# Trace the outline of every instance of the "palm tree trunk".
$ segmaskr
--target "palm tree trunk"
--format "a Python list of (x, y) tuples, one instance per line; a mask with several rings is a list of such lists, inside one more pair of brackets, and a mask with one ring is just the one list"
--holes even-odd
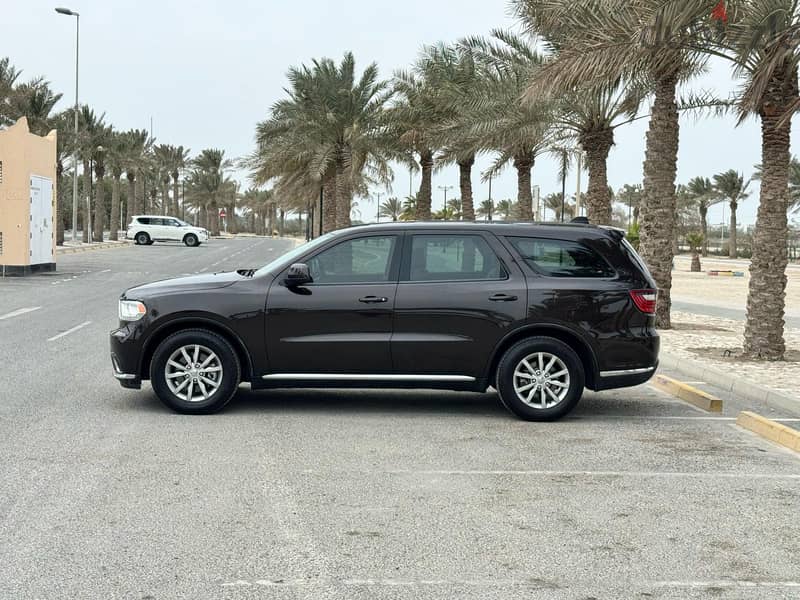
[[(352, 193), (350, 180), (351, 172), (351, 166), (349, 157), (346, 152), (343, 152), (341, 157), (337, 160), (336, 173), (336, 229), (348, 228), (351, 224), (350, 215), (352, 207)], [(281, 223), (283, 223), (284, 211), (282, 209), (281, 214)], [(283, 234), (283, 224), (281, 226), (281, 237)]]
[(110, 233), (109, 240), (118, 241), (118, 235), (120, 216), (120, 179), (121, 175), (114, 174), (112, 178), (112, 197), (110, 219)]
[(610, 150), (614, 143), (613, 130), (608, 128), (597, 131), (588, 132), (581, 135), (580, 143), (587, 156), (587, 168), (589, 175), (589, 180), (585, 199), (587, 210), (587, 217), (591, 223), (607, 225), (611, 223), (612, 209), (608, 186), (607, 169), (607, 161)]
[(101, 162), (95, 162), (95, 169), (96, 178), (95, 191), (95, 197), (93, 239), (94, 242), (102, 242), (106, 212), (105, 207), (103, 178), (104, 176), (104, 168)]
[(336, 208), (337, 204), (336, 195), (336, 171), (330, 168), (325, 174), (323, 180), (323, 232), (326, 233), (336, 229)]
[(64, 212), (64, 190), (63, 163), (59, 160), (57, 163), (57, 176), (56, 185), (57, 189), (56, 198), (56, 241), (57, 245), (64, 245)]
[(127, 225), (130, 223), (132, 216), (138, 214), (139, 206), (137, 194), (137, 187), (134, 173), (126, 173), (127, 185), (127, 192), (126, 213), (125, 224)]
[(529, 221), (533, 219), (532, 210), (532, 205), (533, 199), (531, 187), (531, 171), (533, 167), (534, 161), (530, 154), (526, 152), (518, 155), (514, 159), (514, 166), (517, 171), (518, 194), (517, 201), (517, 211), (516, 218), (523, 221)]
[(746, 322), (744, 336), (744, 352), (748, 357), (772, 360), (782, 360), (785, 352), (784, 325), (785, 292), (787, 281), (787, 228), (788, 186), (790, 155), (790, 120), (780, 125), (781, 115), (769, 116), (762, 113), (762, 176), (758, 211), (753, 243)]
[[(162, 215), (168, 215), (171, 210), (171, 206), (169, 196), (169, 179), (162, 181)], [(171, 216), (176, 216), (175, 214)]]
[(459, 179), (462, 208), (462, 219), (468, 221), (475, 221), (475, 215), (472, 186), (471, 181), (471, 170), (474, 163), (474, 154), (467, 159), (458, 162), (459, 170)]
[(88, 243), (89, 239), (89, 231), (91, 226), (87, 209), (91, 200), (91, 190), (90, 186), (91, 170), (89, 159), (84, 159), (83, 172), (83, 184), (82, 197), (80, 201), (80, 216), (82, 223), (82, 239), (83, 243)]
[(421, 181), (417, 196), (416, 213), (416, 220), (431, 220), (432, 190), (433, 150), (425, 149), (420, 152)]
[(174, 216), (180, 218), (181, 214), (179, 200), (179, 190), (180, 192), (179, 184), (177, 176), (173, 175), (173, 206)]
[(675, 99), (677, 78), (673, 76), (657, 81), (654, 100), (649, 127), (646, 138), (646, 155), (644, 163), (644, 186), (640, 224), (640, 253), (656, 282), (658, 289), (658, 299), (656, 317), (656, 325), (661, 328), (670, 329), (671, 285), (671, 273), (673, 258), (673, 241), (676, 223), (675, 183), (679, 132), (678, 112)]
[(737, 245), (737, 217), (736, 213), (738, 206), (738, 202), (730, 202), (730, 221), (729, 244), (729, 258), (738, 258)]
[(708, 208), (705, 204), (701, 204), (699, 208), (701, 224), (701, 230), (703, 238), (701, 246), (701, 256), (706, 257), (708, 253), (708, 235), (707, 216)]

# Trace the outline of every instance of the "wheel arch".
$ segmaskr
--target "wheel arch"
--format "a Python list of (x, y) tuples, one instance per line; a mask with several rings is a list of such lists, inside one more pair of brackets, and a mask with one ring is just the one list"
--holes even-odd
[(156, 349), (161, 342), (169, 336), (182, 330), (189, 329), (204, 329), (222, 337), (231, 344), (239, 359), (242, 371), (242, 381), (251, 381), (253, 369), (250, 355), (246, 347), (238, 335), (226, 326), (213, 319), (200, 316), (182, 318), (174, 319), (158, 328), (147, 340), (143, 348), (142, 356), (139, 366), (139, 375), (142, 380), (149, 379), (150, 364)]
[(192, 232), (188, 232), (186, 233), (185, 233), (182, 239), (182, 241), (185, 245), (188, 237), (190, 236), (194, 237), (196, 241), (196, 245), (199, 245), (200, 241), (199, 237), (196, 233)]
[(565, 327), (552, 324), (538, 324), (524, 327), (511, 332), (501, 340), (493, 352), (486, 375), (486, 379), (490, 385), (496, 385), (495, 378), (498, 365), (504, 353), (514, 344), (524, 339), (536, 336), (545, 336), (557, 339), (567, 344), (577, 353), (583, 365), (584, 370), (586, 387), (592, 390), (596, 389), (598, 377), (598, 366), (595, 353), (589, 343), (578, 334)]

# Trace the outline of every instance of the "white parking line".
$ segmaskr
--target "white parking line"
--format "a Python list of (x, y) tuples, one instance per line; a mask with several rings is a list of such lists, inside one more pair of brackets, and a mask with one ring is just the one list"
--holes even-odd
[(704, 581), (673, 581), (657, 582), (656, 585), (663, 587), (686, 588), (736, 588), (779, 587), (800, 588), (800, 582), (796, 581), (759, 581), (737, 580), (724, 580)]
[[(422, 475), (445, 476), (514, 476), (537, 477), (625, 477), (680, 478), (754, 479), (763, 480), (800, 480), (800, 473), (764, 473), (740, 472), (713, 472), (647, 471), (564, 471), (532, 470), (387, 470), (379, 472), (390, 475)], [(311, 469), (299, 471), (303, 474), (315, 474), (324, 472)], [(352, 471), (352, 473), (364, 473), (364, 471)]]
[(41, 306), (31, 307), (22, 308), (0, 316), (0, 320), (4, 320), (18, 316), (41, 309)]
[(92, 321), (87, 321), (78, 325), (56, 335), (48, 339), (47, 341), (54, 341), (72, 333), (90, 324)]

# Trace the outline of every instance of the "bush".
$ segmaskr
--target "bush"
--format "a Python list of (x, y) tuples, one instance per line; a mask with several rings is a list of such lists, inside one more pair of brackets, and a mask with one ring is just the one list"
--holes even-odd
[(635, 221), (629, 228), (626, 234), (626, 237), (630, 244), (638, 251), (640, 238), (639, 231), (639, 223)]

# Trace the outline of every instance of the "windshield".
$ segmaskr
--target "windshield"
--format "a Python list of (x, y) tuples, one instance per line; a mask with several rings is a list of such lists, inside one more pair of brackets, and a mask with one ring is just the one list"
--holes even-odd
[(272, 261), (257, 270), (255, 275), (260, 275), (268, 272), (279, 266), (291, 264), (295, 258), (313, 249), (322, 245), (335, 236), (340, 232), (333, 231), (325, 234), (309, 242), (307, 242), (279, 256)]

